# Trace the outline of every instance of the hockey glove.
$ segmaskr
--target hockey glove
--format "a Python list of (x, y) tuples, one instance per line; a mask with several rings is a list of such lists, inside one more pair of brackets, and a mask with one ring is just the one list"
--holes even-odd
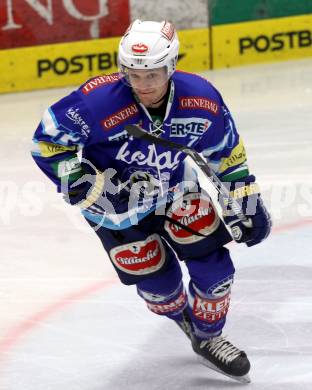
[(244, 214), (248, 219), (247, 223), (241, 221), (229, 210), (225, 207), (226, 200), (224, 200), (223, 207), (223, 218), (225, 223), (230, 227), (234, 240), (239, 243), (245, 242), (248, 247), (258, 244), (262, 241), (269, 235), (272, 225), (270, 216), (264, 205), (259, 192), (259, 188), (255, 181), (255, 177), (251, 175), (236, 182), (228, 183), (224, 183), (230, 185), (230, 195), (240, 204)]
[(127, 211), (129, 193), (116, 177), (114, 168), (106, 169), (105, 172), (101, 172), (95, 168), (92, 164), (88, 163), (89, 164), (82, 164), (82, 173), (79, 179), (72, 183), (67, 183), (68, 186), (63, 186), (64, 199), (68, 203), (79, 206), (82, 209), (98, 215), (111, 214), (117, 214)]

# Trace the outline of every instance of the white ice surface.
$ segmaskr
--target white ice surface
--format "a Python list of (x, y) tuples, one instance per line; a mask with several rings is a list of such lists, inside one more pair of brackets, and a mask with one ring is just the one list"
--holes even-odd
[[(26, 320), (55, 302), (62, 302), (65, 295), (113, 278), (114, 274), (97, 238), (85, 225), (73, 208), (67, 207), (32, 162), (28, 151), (33, 131), (45, 107), (64, 95), (69, 89), (0, 96), (1, 129), (0, 158), (1, 191), (0, 232), (1, 261), (0, 266), (0, 353), (2, 357), (0, 375), (0, 390), (148, 390), (229, 389), (243, 386), (198, 364), (188, 342), (176, 325), (147, 311), (143, 302), (136, 296), (135, 289), (115, 283), (111, 287), (100, 289), (46, 315), (40, 316), (26, 332)], [(247, 352), (252, 364), (250, 389), (265, 390), (307, 390), (312, 388), (312, 257), (311, 253), (312, 219), (312, 182), (311, 178), (312, 126), (312, 59), (210, 72), (206, 75), (221, 91), (232, 112), (246, 145), (251, 169), (257, 176), (277, 229), (267, 241), (253, 248), (230, 244), (237, 271), (232, 297), (232, 303), (224, 333), (236, 344)], [(10, 332), (20, 328), (9, 347), (5, 347)], [(31, 196), (36, 193), (36, 202)]]

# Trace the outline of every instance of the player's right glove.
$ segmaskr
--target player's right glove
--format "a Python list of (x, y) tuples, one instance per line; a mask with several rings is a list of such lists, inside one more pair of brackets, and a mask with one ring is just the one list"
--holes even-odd
[(68, 182), (64, 185), (62, 183), (62, 191), (64, 195), (64, 200), (68, 203), (79, 206), (83, 210), (88, 211), (94, 214), (103, 215), (107, 213), (110, 214), (118, 214), (127, 211), (128, 207), (128, 203), (129, 193), (115, 175), (116, 171), (112, 168), (101, 172), (94, 167), (92, 163), (83, 163), (81, 166), (82, 170), (79, 178), (73, 182)]
[(245, 242), (248, 247), (258, 244), (266, 238), (270, 233), (272, 224), (270, 216), (264, 205), (260, 195), (260, 191), (258, 186), (255, 182), (255, 177), (251, 175), (239, 181), (225, 184), (230, 184), (230, 194), (241, 206), (244, 215), (248, 218), (248, 222), (244, 223), (235, 216), (231, 210), (223, 206), (223, 217), (224, 221), (231, 229), (234, 240), (239, 243)]

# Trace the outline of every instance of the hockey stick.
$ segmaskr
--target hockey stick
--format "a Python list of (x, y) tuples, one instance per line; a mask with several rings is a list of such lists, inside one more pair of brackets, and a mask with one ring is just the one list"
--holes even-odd
[(147, 132), (139, 126), (135, 125), (126, 125), (125, 128), (126, 131), (135, 138), (144, 140), (151, 143), (161, 145), (169, 149), (176, 150), (184, 153), (192, 158), (192, 159), (202, 171), (205, 175), (210, 181), (214, 187), (223, 198), (227, 200), (227, 205), (237, 218), (247, 227), (251, 227), (251, 222), (244, 214), (239, 204), (231, 195), (229, 191), (226, 186), (222, 183), (200, 154), (191, 148), (166, 139), (159, 138)]

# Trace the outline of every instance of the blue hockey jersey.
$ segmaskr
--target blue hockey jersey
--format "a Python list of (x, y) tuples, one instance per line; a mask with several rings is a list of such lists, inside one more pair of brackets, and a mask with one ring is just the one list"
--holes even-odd
[(159, 206), (168, 201), (168, 194), (174, 192), (182, 183), (196, 181), (195, 172), (184, 160), (186, 156), (180, 152), (169, 150), (160, 145), (152, 145), (143, 140), (134, 139), (128, 135), (123, 127), (128, 124), (137, 124), (149, 132), (161, 131), (161, 137), (193, 148), (207, 158), (207, 162), (223, 181), (232, 181), (249, 175), (243, 142), (236, 129), (233, 119), (220, 94), (206, 79), (194, 74), (175, 71), (170, 82), (170, 90), (165, 117), (162, 123), (154, 122), (148, 111), (137, 99), (129, 86), (124, 83), (118, 74), (99, 76), (88, 81), (79, 88), (50, 107), (46, 110), (33, 138), (34, 145), (32, 155), (38, 165), (47, 176), (56, 184), (58, 191), (62, 193), (62, 179), (66, 177), (73, 181), (79, 177), (81, 168), (80, 163), (82, 158), (86, 159), (101, 172), (113, 167), (122, 183), (131, 183), (135, 178), (148, 176), (158, 183), (159, 195), (148, 209), (134, 209), (120, 215), (116, 209), (116, 215), (106, 215), (104, 219), (87, 211), (82, 211), (86, 218), (112, 229), (123, 229), (133, 224), (133, 213), (138, 221)]

